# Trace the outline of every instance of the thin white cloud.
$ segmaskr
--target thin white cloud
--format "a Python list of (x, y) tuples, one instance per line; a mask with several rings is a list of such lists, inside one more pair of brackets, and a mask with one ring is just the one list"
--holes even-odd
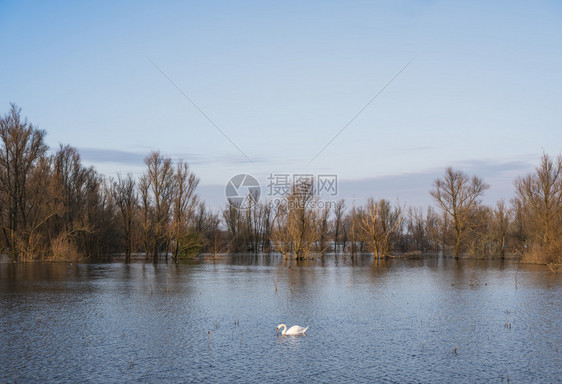
[[(443, 175), (446, 166), (441, 168), (431, 169), (424, 172), (392, 175), (354, 180), (339, 180), (340, 197), (350, 200), (354, 200), (361, 205), (368, 197), (383, 198), (394, 200), (399, 199), (401, 203), (416, 206), (424, 206), (433, 203), (429, 193), (435, 180)], [(488, 204), (493, 204), (500, 199), (509, 200), (514, 194), (513, 182), (516, 177), (525, 175), (533, 170), (534, 164), (529, 161), (519, 160), (502, 161), (488, 160), (469, 160), (451, 164), (453, 168), (461, 170), (469, 175), (476, 175), (491, 185), (491, 189), (484, 195), (483, 201)]]
[[(101, 163), (122, 164), (128, 166), (143, 166), (145, 158), (151, 150), (149, 149), (145, 152), (128, 151), (120, 150), (96, 148), (82, 147), (77, 149), (83, 160), (93, 164)], [(225, 155), (219, 156), (195, 154), (191, 153), (174, 153), (170, 154), (162, 152), (162, 154), (175, 160), (185, 159), (189, 164), (204, 165), (237, 164), (246, 164), (247, 160), (237, 155)], [(262, 158), (254, 159), (254, 163), (265, 163), (268, 161)]]

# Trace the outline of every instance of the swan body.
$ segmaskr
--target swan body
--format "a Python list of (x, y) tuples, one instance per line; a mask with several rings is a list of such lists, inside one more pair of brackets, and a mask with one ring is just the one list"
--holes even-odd
[(300, 326), (296, 325), (291, 327), (287, 329), (287, 326), (284, 324), (280, 324), (277, 328), (277, 332), (282, 328), (283, 328), (282, 333), (282, 335), (304, 335), (309, 327), (304, 328)]

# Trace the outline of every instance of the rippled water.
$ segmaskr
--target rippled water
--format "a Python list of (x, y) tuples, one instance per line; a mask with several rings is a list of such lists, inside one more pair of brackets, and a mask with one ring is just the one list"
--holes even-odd
[[(546, 383), (562, 381), (561, 345), (562, 341), (562, 278), (544, 267), (445, 259), (390, 260), (377, 267), (369, 257), (328, 257), (302, 264), (286, 263), (279, 257), (240, 255), (217, 260), (209, 259), (190, 264), (32, 264), (24, 265), (0, 264), (0, 381), (5, 382), (69, 383), (84, 382), (107, 383), (138, 382), (386, 382), (393, 383), (416, 382), (508, 382)], [(310, 326), (306, 337), (282, 337), (275, 334), (277, 324)]]

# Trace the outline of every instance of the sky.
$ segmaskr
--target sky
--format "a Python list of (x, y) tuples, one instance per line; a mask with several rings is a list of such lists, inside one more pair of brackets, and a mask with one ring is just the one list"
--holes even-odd
[(78, 147), (84, 163), (113, 178), (118, 173), (140, 175), (144, 170), (143, 158), (154, 149), (173, 159), (185, 159), (201, 180), (199, 192), (214, 207), (224, 206), (224, 187), (232, 176), (242, 173), (254, 175), (266, 190), (268, 176), (283, 174), (338, 175), (338, 196), (361, 203), (366, 197), (385, 198), (416, 206), (431, 204), (430, 184), (450, 166), (481, 177), (492, 186), (483, 200), (490, 204), (513, 195), (513, 179), (532, 171), (543, 152), (556, 156), (562, 152), (562, 3), (555, 1), (205, 1), (159, 2), (137, 1), (0, 1), (0, 114), (6, 114), (13, 101), (32, 124), (47, 131), (46, 142), (54, 152), (61, 143)]

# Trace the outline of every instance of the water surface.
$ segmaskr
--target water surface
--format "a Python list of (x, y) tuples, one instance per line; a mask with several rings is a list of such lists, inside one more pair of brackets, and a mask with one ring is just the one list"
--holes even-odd
[[(287, 263), (277, 256), (234, 255), (218, 259), (207, 258), (188, 264), (0, 264), (0, 382), (116, 383), (129, 382), (386, 382), (390, 383), (419, 382), (487, 383), (492, 382), (560, 382), (562, 375), (560, 346), (562, 342), (562, 279), (544, 267), (493, 262), (432, 258), (417, 260), (389, 260), (376, 267), (369, 257), (330, 256), (305, 263)], [(311, 326), (306, 337), (276, 337), (277, 324)]]

